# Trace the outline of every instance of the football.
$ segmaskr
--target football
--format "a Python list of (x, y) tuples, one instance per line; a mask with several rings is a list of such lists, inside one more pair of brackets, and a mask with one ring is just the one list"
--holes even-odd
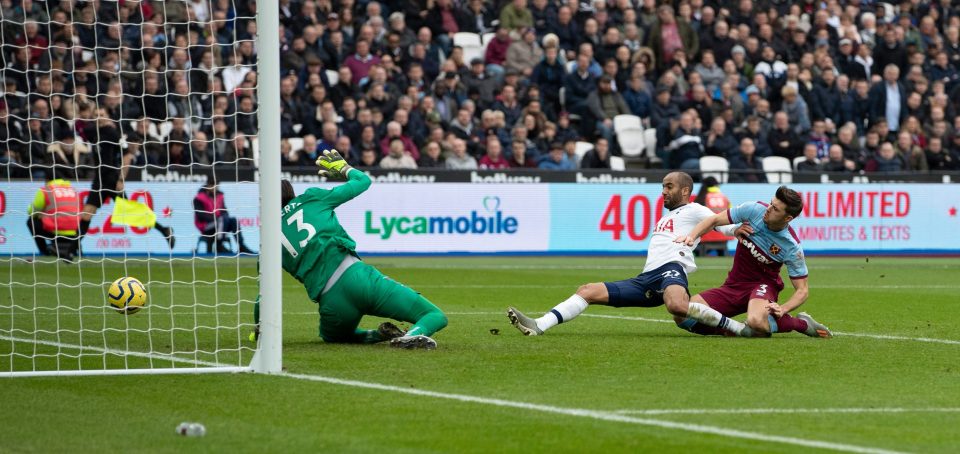
[(121, 277), (113, 282), (110, 287), (107, 294), (107, 300), (110, 306), (116, 311), (125, 315), (131, 315), (137, 312), (147, 304), (147, 294), (146, 289), (142, 283), (137, 279), (132, 277)]

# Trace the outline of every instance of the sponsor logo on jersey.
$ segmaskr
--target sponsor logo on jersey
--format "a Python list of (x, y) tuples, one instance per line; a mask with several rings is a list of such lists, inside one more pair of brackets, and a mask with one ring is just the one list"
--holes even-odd
[(779, 253), (781, 250), (781, 249), (776, 243), (772, 244), (769, 250), (770, 250), (771, 254), (775, 255)]
[(763, 264), (771, 264), (774, 262), (768, 258), (758, 249), (754, 243), (743, 237), (740, 241), (742, 245), (746, 248), (757, 261)]
[(372, 210), (366, 210), (365, 215), (365, 233), (379, 236), (385, 240), (395, 235), (447, 235), (451, 234), (466, 235), (513, 235), (519, 230), (519, 222), (516, 217), (505, 215), (500, 206), (501, 202), (499, 196), (487, 196), (480, 200), (478, 209), (460, 215), (438, 216), (376, 216)]

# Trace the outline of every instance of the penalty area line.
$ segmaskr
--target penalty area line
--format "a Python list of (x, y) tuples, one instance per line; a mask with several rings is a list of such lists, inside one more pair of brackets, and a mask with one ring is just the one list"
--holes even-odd
[(771, 435), (713, 426), (630, 416), (613, 412), (545, 405), (468, 395), (433, 391), (352, 380), (348, 380), (314, 375), (284, 373), (278, 375), (297, 379), (351, 387), (368, 389), (455, 401), (569, 416), (677, 430), (724, 437), (776, 443), (814, 448), (856, 453), (887, 454), (898, 452), (883, 449), (794, 437)]

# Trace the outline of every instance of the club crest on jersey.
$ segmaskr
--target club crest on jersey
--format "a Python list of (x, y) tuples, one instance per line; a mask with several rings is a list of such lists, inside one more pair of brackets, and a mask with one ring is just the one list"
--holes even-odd
[(769, 250), (771, 254), (775, 255), (779, 253), (781, 250), (781, 248), (776, 244), (772, 244)]

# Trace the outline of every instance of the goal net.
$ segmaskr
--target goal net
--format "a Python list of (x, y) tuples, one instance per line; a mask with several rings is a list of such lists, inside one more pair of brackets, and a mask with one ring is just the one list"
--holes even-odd
[[(278, 143), (278, 107), (259, 101), (279, 88), (278, 75), (259, 76), (258, 68), (277, 68), (277, 27), (259, 34), (254, 2), (235, 0), (200, 0), (65, 2), (22, 0), (0, 6), (0, 57), (3, 69), (0, 111), (0, 376), (279, 370), (279, 252), (259, 254), (273, 243), (268, 225), (279, 216), (279, 162), (260, 165), (259, 143)], [(112, 306), (136, 305), (137, 285), (124, 285), (111, 291), (111, 283), (124, 276), (140, 280), (147, 295), (145, 306), (121, 312)], [(267, 312), (263, 334), (255, 340), (254, 307), (260, 298)], [(267, 4), (266, 23), (276, 23), (276, 6)]]

